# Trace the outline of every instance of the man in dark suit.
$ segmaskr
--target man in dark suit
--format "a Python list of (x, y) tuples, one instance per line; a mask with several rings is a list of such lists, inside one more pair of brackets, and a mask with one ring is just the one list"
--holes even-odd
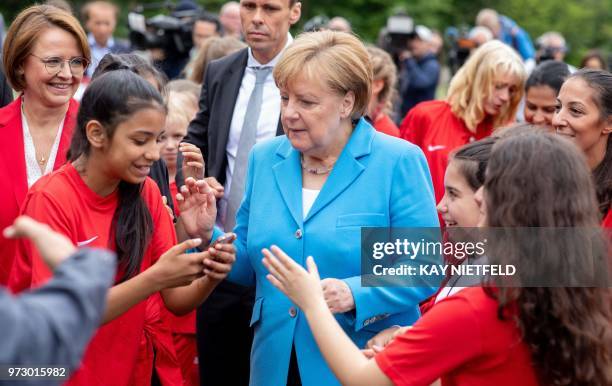
[[(283, 133), (280, 123), (280, 93), (274, 82), (271, 72), (283, 51), (292, 41), (289, 28), (298, 21), (301, 15), (301, 4), (296, 0), (241, 0), (240, 13), (245, 40), (249, 47), (229, 56), (210, 63), (206, 70), (199, 104), (200, 110), (190, 125), (185, 141), (195, 144), (202, 150), (206, 163), (206, 175), (222, 196), (218, 203), (218, 213), (217, 224), (230, 232), (235, 224), (235, 214), (243, 194), (247, 155), (254, 143), (274, 137)], [(252, 334), (249, 324), (253, 303), (253, 290), (224, 281), (198, 310), (198, 344), (200, 371), (202, 385), (217, 385), (221, 384), (248, 385), (249, 359)]]

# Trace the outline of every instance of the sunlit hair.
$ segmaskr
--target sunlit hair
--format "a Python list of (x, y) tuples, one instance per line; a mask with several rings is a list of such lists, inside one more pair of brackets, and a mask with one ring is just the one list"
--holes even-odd
[(486, 113), (484, 109), (484, 103), (494, 91), (496, 78), (507, 74), (517, 78), (516, 91), (512, 94), (508, 105), (504, 107), (498, 115), (492, 118), (494, 128), (510, 123), (515, 117), (519, 103), (523, 95), (523, 88), (526, 77), (526, 72), (521, 59), (513, 49), (495, 39), (486, 43), (476, 49), (452, 79), (449, 87), (447, 99), (454, 114), (463, 120), (466, 126), (470, 131), (475, 132), (477, 126), (485, 119)]
[(175, 91), (171, 91), (167, 93), (166, 105), (168, 113), (167, 114), (167, 123), (174, 122), (186, 128), (195, 116), (198, 110), (197, 100), (194, 101), (193, 97), (189, 94)]
[[(504, 134), (493, 147), (487, 168), (483, 194), (488, 226), (504, 230), (504, 237), (490, 238), (488, 246), (489, 256), (523, 267), (529, 267), (530, 272), (543, 272), (534, 266), (545, 267), (546, 271), (573, 274), (575, 268), (599, 262), (594, 257), (606, 255), (605, 246), (595, 238), (599, 228), (595, 191), (584, 155), (569, 140), (542, 130), (521, 128)], [(499, 302), (498, 318), (507, 320), (512, 316), (522, 335), (522, 339), (529, 348), (536, 373), (542, 385), (612, 385), (612, 290), (606, 286), (596, 287), (527, 286), (487, 288), (487, 292)], [(524, 232), (513, 232), (514, 227), (549, 228), (572, 228), (572, 233), (564, 233), (565, 237), (547, 238), (545, 232), (539, 233), (537, 245), (525, 241)], [(603, 257), (603, 263), (594, 267), (604, 274), (608, 268)]]
[(292, 80), (302, 75), (307, 79), (314, 81), (320, 80), (338, 95), (344, 95), (349, 92), (353, 92), (355, 96), (355, 101), (351, 115), (352, 119), (357, 119), (365, 114), (370, 96), (373, 73), (368, 53), (363, 44), (356, 36), (347, 33), (333, 31), (306, 32), (298, 36), (292, 44), (287, 48), (274, 69), (274, 76), (277, 86), (281, 89), (291, 86)]
[(90, 50), (86, 34), (79, 22), (73, 15), (66, 11), (51, 5), (36, 5), (27, 8), (18, 14), (8, 29), (3, 48), (3, 65), (6, 77), (14, 90), (23, 91), (26, 86), (24, 73), (19, 73), (26, 59), (30, 55), (37, 40), (46, 29), (53, 28), (59, 28), (71, 34), (75, 39), (83, 57), (91, 61)]
[(385, 51), (377, 47), (371, 46), (367, 46), (367, 50), (369, 54), (373, 69), (373, 80), (381, 79), (384, 81), (384, 85), (378, 96), (378, 102), (384, 105), (382, 112), (386, 114), (390, 113), (393, 107), (393, 103), (397, 95), (397, 91), (396, 87), (397, 83), (397, 69), (390, 55)]
[(243, 42), (236, 38), (231, 36), (226, 36), (224, 37), (209, 37), (204, 41), (195, 58), (190, 61), (185, 71), (188, 75), (189, 80), (200, 84), (203, 83), (205, 72), (208, 65), (211, 61), (224, 57), (248, 46)]

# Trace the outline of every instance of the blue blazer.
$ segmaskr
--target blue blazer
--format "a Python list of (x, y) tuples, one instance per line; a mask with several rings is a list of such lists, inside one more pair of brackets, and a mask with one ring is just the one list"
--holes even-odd
[(433, 294), (435, 287), (407, 288), (360, 287), (360, 228), (366, 226), (391, 227), (439, 227), (430, 173), (424, 156), (419, 148), (406, 141), (376, 132), (368, 122), (361, 118), (306, 217), (302, 215), (302, 172), (299, 152), (293, 148), (286, 137), (282, 136), (257, 144), (251, 152), (248, 166), (245, 196), (237, 214), (236, 233), (237, 260), (228, 279), (244, 286), (256, 286), (256, 298), (251, 320), (255, 333), (251, 356), (251, 385), (285, 385), (292, 346), (295, 346), (302, 383), (306, 385), (335, 385), (339, 383), (325, 362), (314, 340), (305, 317), (288, 298), (265, 279), (267, 272), (262, 263), (262, 248), (276, 244), (303, 266), (307, 256), (313, 255), (322, 278), (344, 279), (352, 291), (356, 307), (354, 311), (335, 316), (345, 331), (360, 348), (379, 331), (392, 325), (411, 325), (419, 316), (418, 303)]

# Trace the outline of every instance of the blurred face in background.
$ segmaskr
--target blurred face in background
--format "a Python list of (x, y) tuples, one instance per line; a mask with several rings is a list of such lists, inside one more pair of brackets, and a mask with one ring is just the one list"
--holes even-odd
[(546, 127), (552, 130), (552, 119), (556, 109), (556, 92), (550, 87), (546, 85), (537, 85), (529, 88), (526, 93), (524, 113), (525, 120), (529, 123)]
[(197, 20), (194, 24), (192, 32), (192, 36), (193, 42), (195, 47), (199, 49), (204, 41), (208, 38), (215, 36), (219, 36), (219, 32), (215, 24), (211, 22), (201, 20)]
[(97, 4), (91, 6), (88, 15), (88, 19), (86, 23), (86, 28), (92, 34), (98, 45), (102, 46), (106, 46), (113, 34), (116, 26), (116, 10), (111, 5)]

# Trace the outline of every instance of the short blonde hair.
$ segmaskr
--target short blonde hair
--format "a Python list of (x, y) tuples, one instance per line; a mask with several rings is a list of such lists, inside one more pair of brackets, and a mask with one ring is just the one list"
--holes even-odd
[(166, 96), (167, 116), (167, 120), (177, 122), (187, 127), (198, 111), (198, 101), (191, 92), (183, 92), (168, 90)]
[(5, 39), (3, 50), (3, 64), (7, 80), (16, 91), (23, 91), (26, 86), (24, 74), (18, 74), (18, 69), (22, 66), (40, 35), (48, 28), (55, 27), (62, 29), (69, 33), (75, 38), (83, 56), (91, 63), (90, 49), (85, 32), (76, 18), (68, 12), (52, 5), (36, 5), (27, 8), (18, 14), (10, 26)]
[(365, 114), (370, 96), (373, 76), (372, 66), (367, 52), (362, 42), (354, 35), (342, 32), (330, 31), (301, 33), (286, 50), (275, 67), (273, 72), (276, 83), (279, 88), (284, 88), (299, 75), (303, 74), (310, 79), (321, 79), (332, 90), (340, 95), (344, 95), (349, 92), (354, 92), (355, 100), (351, 115), (352, 119), (357, 119)]
[(393, 109), (393, 103), (397, 96), (397, 91), (396, 87), (397, 83), (397, 68), (390, 55), (386, 51), (374, 46), (367, 46), (367, 50), (372, 64), (374, 80), (381, 79), (384, 81), (384, 85), (378, 96), (378, 102), (384, 104), (383, 108), (384, 113), (387, 114)]
[(494, 40), (486, 43), (476, 49), (466, 62), (459, 70), (451, 80), (447, 99), (454, 114), (463, 120), (469, 130), (475, 132), (477, 125), (484, 120), (486, 113), (484, 109), (484, 101), (493, 93), (495, 77), (504, 74), (509, 74), (517, 78), (516, 91), (511, 97), (508, 106), (503, 109), (498, 116), (494, 117), (493, 126), (495, 128), (512, 122), (516, 114), (519, 103), (523, 95), (526, 71), (521, 59), (513, 49), (500, 41)]
[(248, 47), (245, 43), (234, 37), (230, 36), (223, 37), (208, 37), (203, 43), (196, 56), (188, 65), (188, 79), (202, 85), (206, 68), (211, 61), (227, 56), (239, 50)]

